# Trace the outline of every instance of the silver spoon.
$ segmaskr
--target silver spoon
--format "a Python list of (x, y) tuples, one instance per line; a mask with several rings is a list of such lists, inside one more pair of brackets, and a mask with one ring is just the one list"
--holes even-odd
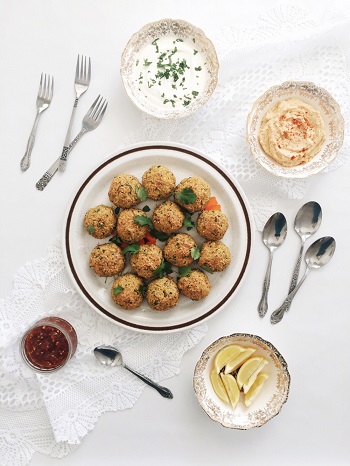
[(126, 369), (142, 380), (144, 382), (150, 386), (154, 388), (165, 398), (172, 399), (173, 395), (171, 391), (167, 388), (159, 385), (147, 377), (126, 366), (123, 362), (121, 353), (115, 348), (111, 346), (99, 346), (94, 349), (94, 353), (96, 357), (103, 365), (110, 366), (117, 366), (122, 365)]
[[(313, 235), (319, 228), (321, 224), (322, 220), (322, 211), (321, 207), (318, 203), (314, 201), (310, 201), (302, 206), (299, 210), (296, 216), (294, 226), (295, 230), (301, 239), (301, 245), (298, 258), (295, 266), (290, 285), (288, 293), (289, 295), (295, 288), (298, 280), (302, 256), (306, 239)], [(287, 312), (289, 309), (289, 305), (285, 310)]]
[(281, 321), (285, 312), (287, 307), (289, 308), (294, 297), (297, 292), (305, 280), (308, 274), (311, 269), (317, 269), (327, 264), (332, 257), (335, 251), (336, 243), (333, 237), (326, 236), (316, 241), (310, 246), (306, 252), (305, 257), (307, 268), (304, 275), (291, 293), (287, 297), (280, 307), (271, 314), (271, 323), (275, 324)]
[(268, 309), (268, 304), (267, 300), (270, 283), (271, 269), (272, 265), (273, 253), (279, 246), (283, 244), (287, 234), (287, 224), (285, 216), (281, 213), (277, 212), (270, 217), (265, 226), (263, 230), (263, 242), (270, 252), (268, 265), (263, 285), (263, 291), (262, 296), (260, 302), (258, 306), (258, 312), (260, 317), (264, 317)]

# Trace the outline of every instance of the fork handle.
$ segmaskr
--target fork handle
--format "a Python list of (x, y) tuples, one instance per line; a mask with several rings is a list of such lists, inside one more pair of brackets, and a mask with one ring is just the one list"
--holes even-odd
[(57, 159), (45, 173), (41, 178), (36, 184), (36, 188), (41, 191), (43, 191), (47, 185), (51, 180), (58, 170), (60, 159)]
[(60, 171), (65, 171), (67, 160), (69, 154), (83, 135), (88, 131), (83, 127), (79, 133), (73, 140), (68, 147), (65, 147), (59, 160), (59, 167)]
[(60, 172), (65, 170), (68, 153), (68, 149), (70, 141), (71, 135), (71, 131), (75, 115), (79, 100), (79, 97), (76, 97), (73, 106), (69, 124), (67, 131), (65, 140), (64, 145), (60, 159), (61, 161), (59, 168)]
[(28, 140), (26, 150), (24, 155), (20, 163), (20, 165), (22, 172), (26, 171), (29, 168), (31, 160), (31, 155), (35, 140), (35, 137), (39, 119), (40, 114), (38, 110), (36, 116), (36, 117)]

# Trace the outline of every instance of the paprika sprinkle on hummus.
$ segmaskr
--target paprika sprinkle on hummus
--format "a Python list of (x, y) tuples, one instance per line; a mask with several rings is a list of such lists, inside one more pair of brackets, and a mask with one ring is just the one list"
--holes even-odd
[(296, 98), (279, 101), (274, 107), (267, 111), (262, 121), (259, 133), (259, 141), (265, 153), (283, 166), (288, 167), (295, 166), (309, 162), (316, 154), (320, 152), (322, 145), (325, 140), (325, 128), (323, 120), (319, 112), (310, 105)]

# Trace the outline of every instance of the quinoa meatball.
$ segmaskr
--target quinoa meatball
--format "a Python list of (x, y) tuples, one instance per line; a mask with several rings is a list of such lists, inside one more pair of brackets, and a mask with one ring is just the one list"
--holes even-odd
[(130, 265), (133, 270), (141, 277), (146, 278), (150, 278), (153, 276), (153, 272), (161, 265), (163, 258), (162, 250), (157, 246), (153, 244), (144, 244), (146, 245), (141, 245), (138, 253), (132, 255), (130, 259)]
[(137, 209), (127, 209), (120, 212), (117, 219), (117, 234), (124, 242), (129, 243), (136, 243), (141, 240), (145, 236), (149, 229), (148, 225), (141, 226), (139, 223), (135, 222), (135, 217), (140, 216), (147, 217), (145, 213), (141, 210)]
[(116, 244), (112, 243), (106, 243), (108, 244), (97, 245), (92, 251), (90, 255), (89, 265), (95, 272), (98, 276), (103, 277), (108, 277), (119, 274), (124, 268), (125, 264), (125, 259), (120, 248)]
[(89, 234), (94, 237), (98, 239), (102, 239), (110, 236), (116, 227), (116, 217), (112, 208), (104, 205), (99, 205), (89, 209), (85, 215), (84, 220), (84, 225)]
[(176, 180), (174, 174), (167, 168), (163, 166), (159, 165), (153, 165), (143, 174), (142, 179), (142, 183), (146, 190), (149, 198), (155, 200), (167, 199), (174, 191), (176, 184)]
[(220, 241), (208, 241), (203, 244), (201, 251), (201, 255), (197, 264), (201, 267), (208, 267), (211, 272), (221, 272), (230, 264), (231, 260), (231, 256), (229, 248), (225, 244)]
[(191, 249), (196, 247), (196, 244), (194, 240), (190, 235), (183, 233), (179, 233), (173, 237), (168, 239), (165, 246), (163, 251), (164, 257), (167, 261), (176, 266), (187, 266), (191, 264), (193, 260), (191, 253)]
[(228, 228), (228, 220), (227, 216), (223, 213), (219, 211), (215, 210), (204, 210), (199, 216), (197, 220), (197, 231), (199, 235), (208, 240), (212, 240), (214, 241), (222, 239), (226, 232)]
[(114, 177), (109, 189), (108, 195), (111, 202), (115, 205), (122, 208), (126, 209), (134, 206), (142, 202), (138, 196), (139, 190), (142, 186), (138, 179), (135, 176), (127, 174), (120, 174)]
[(207, 276), (202, 271), (196, 270), (192, 270), (189, 275), (179, 278), (177, 285), (181, 293), (192, 300), (198, 301), (204, 298), (209, 295), (211, 285)]
[[(209, 184), (201, 177), (190, 177), (183, 180), (176, 186), (175, 191), (175, 198), (176, 202), (188, 211), (192, 213), (194, 212), (203, 210), (211, 196), (211, 192)], [(179, 196), (186, 187), (190, 189), (196, 194), (196, 199), (194, 203), (187, 204), (179, 199)]]
[(176, 284), (174, 280), (169, 277), (165, 277), (154, 280), (150, 283), (147, 290), (146, 294), (146, 298), (149, 306), (154, 309), (158, 311), (164, 311), (171, 308), (176, 306), (179, 298), (179, 291)]
[(111, 293), (112, 298), (117, 305), (124, 309), (129, 310), (136, 308), (140, 306), (143, 300), (143, 294), (141, 288), (144, 283), (142, 279), (133, 274), (128, 273), (117, 277), (112, 286)]
[(181, 209), (177, 204), (169, 200), (157, 206), (154, 210), (152, 217), (152, 221), (155, 229), (161, 232), (165, 233), (169, 235), (173, 233), (182, 227), (185, 216)]

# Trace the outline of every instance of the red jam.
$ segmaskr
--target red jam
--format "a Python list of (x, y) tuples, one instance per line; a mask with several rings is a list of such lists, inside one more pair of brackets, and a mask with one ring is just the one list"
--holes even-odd
[(28, 363), (35, 368), (44, 371), (53, 370), (62, 366), (73, 356), (77, 346), (77, 336), (75, 331), (71, 324), (65, 320), (57, 317), (48, 317), (37, 322), (33, 328), (28, 331), (24, 337), (22, 344), (24, 356)]

